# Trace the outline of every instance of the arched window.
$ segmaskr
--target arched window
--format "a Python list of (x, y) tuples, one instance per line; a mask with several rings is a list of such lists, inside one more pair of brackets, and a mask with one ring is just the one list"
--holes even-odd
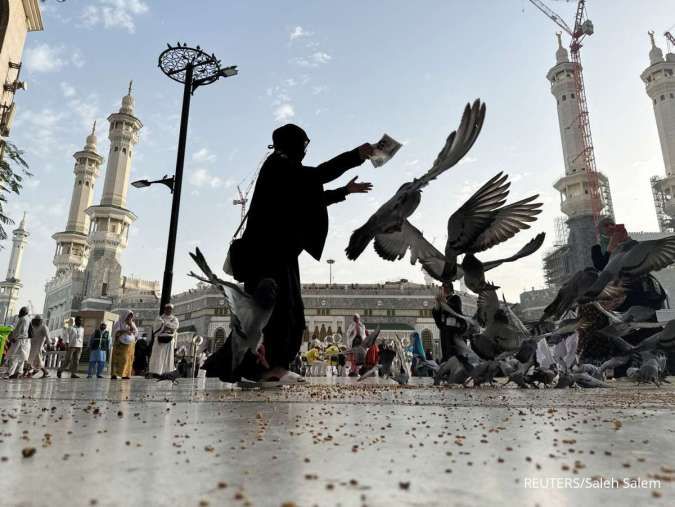
[(322, 324), (319, 333), (319, 339), (323, 340), (326, 336), (326, 328), (324, 324)]

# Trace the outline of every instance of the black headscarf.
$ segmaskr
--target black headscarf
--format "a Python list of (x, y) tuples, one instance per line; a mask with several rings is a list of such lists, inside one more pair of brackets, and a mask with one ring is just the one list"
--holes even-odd
[(290, 159), (299, 162), (304, 158), (306, 149), (309, 139), (305, 131), (295, 124), (287, 124), (274, 130), (272, 135), (273, 143), (272, 147), (277, 151), (285, 155)]

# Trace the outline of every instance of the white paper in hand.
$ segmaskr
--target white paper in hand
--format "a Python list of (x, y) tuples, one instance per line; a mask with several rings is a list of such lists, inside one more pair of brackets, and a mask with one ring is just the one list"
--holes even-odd
[(374, 167), (380, 167), (390, 160), (397, 152), (401, 147), (403, 145), (388, 135), (384, 134), (381, 139), (374, 146), (374, 152), (370, 159)]

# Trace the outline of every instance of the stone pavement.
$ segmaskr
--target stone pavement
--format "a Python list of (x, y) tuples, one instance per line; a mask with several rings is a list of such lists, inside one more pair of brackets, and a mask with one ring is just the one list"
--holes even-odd
[(376, 379), (368, 385), (348, 379), (312, 379), (311, 383), (290, 388), (259, 391), (232, 391), (213, 379), (182, 380), (176, 385), (140, 379), (125, 381), (52, 379), (0, 382), (0, 505), (201, 506), (338, 506), (461, 506), (674, 505), (675, 455), (675, 389), (617, 383), (614, 389), (582, 390), (523, 390), (507, 388), (435, 388), (427, 382), (401, 388)]

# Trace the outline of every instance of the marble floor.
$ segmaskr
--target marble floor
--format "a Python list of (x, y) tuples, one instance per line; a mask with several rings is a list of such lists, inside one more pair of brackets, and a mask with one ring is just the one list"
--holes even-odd
[(313, 379), (307, 384), (277, 389), (246, 391), (225, 389), (225, 384), (210, 379), (182, 380), (176, 385), (137, 378), (125, 381), (50, 378), (0, 382), (0, 505), (5, 506), (140, 506), (168, 505), (173, 506), (460, 506), (675, 505), (675, 389), (616, 382), (613, 389), (577, 390), (495, 388), (463, 389), (432, 386), (426, 381), (403, 387), (375, 379), (366, 384), (349, 379)]

